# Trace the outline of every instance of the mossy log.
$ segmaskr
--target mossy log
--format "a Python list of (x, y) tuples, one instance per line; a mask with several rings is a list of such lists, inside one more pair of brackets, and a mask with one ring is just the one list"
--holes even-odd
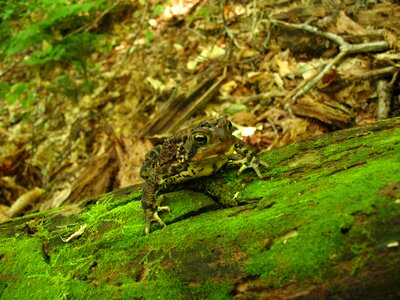
[[(237, 178), (234, 168), (227, 167), (211, 177), (195, 183), (226, 206), (219, 204), (203, 193), (186, 190), (175, 191), (167, 194), (166, 204), (171, 207), (172, 213), (161, 215), (168, 227), (162, 229), (153, 223), (151, 235), (144, 235), (144, 219), (140, 201), (140, 187), (130, 187), (85, 200), (81, 203), (18, 218), (0, 225), (0, 299), (177, 299), (229, 298), (244, 299), (311, 299), (315, 298), (354, 299), (398, 299), (400, 291), (400, 117), (365, 127), (345, 130), (266, 152), (261, 155), (272, 167), (262, 169), (265, 180), (259, 180), (250, 169)], [(66, 239), (81, 228), (80, 232), (70, 239)]]

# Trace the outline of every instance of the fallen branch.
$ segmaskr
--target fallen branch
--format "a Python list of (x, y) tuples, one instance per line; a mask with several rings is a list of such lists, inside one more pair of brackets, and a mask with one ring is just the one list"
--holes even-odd
[(351, 54), (373, 52), (380, 52), (389, 49), (389, 44), (385, 41), (370, 42), (357, 44), (351, 44), (347, 42), (340, 36), (334, 33), (322, 31), (316, 27), (306, 24), (293, 24), (278, 20), (272, 19), (270, 23), (283, 27), (291, 28), (306, 31), (323, 37), (339, 45), (339, 53), (314, 76), (306, 79), (284, 98), (284, 101), (288, 103), (290, 101), (291, 105), (295, 104), (296, 99), (307, 92), (317, 84), (321, 79), (325, 75), (333, 68), (341, 62), (343, 58)]
[(224, 11), (224, 6), (226, 1), (222, 2), (221, 0), (220, 4), (221, 12), (224, 28), (227, 34), (232, 41), (233, 41), (234, 45), (240, 49), (244, 49), (244, 47), (239, 44), (236, 39), (234, 35), (230, 29), (228, 25), (226, 17)]

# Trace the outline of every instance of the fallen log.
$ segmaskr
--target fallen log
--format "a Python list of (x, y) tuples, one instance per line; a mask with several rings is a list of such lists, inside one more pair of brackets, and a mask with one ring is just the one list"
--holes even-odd
[(175, 191), (165, 195), (173, 212), (162, 216), (168, 227), (162, 229), (153, 223), (151, 235), (144, 235), (144, 219), (140, 201), (140, 186), (134, 186), (84, 200), (80, 203), (17, 218), (0, 225), (0, 299), (39, 299), (69, 298), (74, 299), (171, 299), (209, 298), (264, 299), (306, 299), (329, 298), (358, 299), (396, 299), (400, 294), (400, 117), (364, 127), (348, 129), (260, 154), (272, 167), (262, 169), (265, 180), (259, 180), (250, 170), (237, 177), (234, 168), (225, 168), (213, 176), (193, 183), (209, 193), (210, 197), (203, 193), (186, 190)]

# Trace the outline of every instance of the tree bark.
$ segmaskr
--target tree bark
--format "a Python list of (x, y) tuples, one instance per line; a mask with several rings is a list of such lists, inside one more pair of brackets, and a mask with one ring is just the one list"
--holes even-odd
[(188, 184), (200, 187), (210, 195), (188, 190), (175, 191), (167, 194), (165, 204), (170, 206), (172, 213), (161, 215), (168, 227), (162, 229), (153, 223), (151, 235), (144, 235), (144, 219), (140, 201), (140, 187), (131, 187), (87, 199), (77, 204), (21, 217), (0, 225), (0, 299), (53, 299), (57, 298), (80, 299), (171, 299), (209, 298), (264, 299), (317, 299), (324, 298), (365, 299), (394, 299), (400, 297), (400, 117), (361, 128), (352, 128), (262, 153), (261, 157), (272, 166), (262, 169), (265, 179), (260, 181), (250, 169), (237, 178), (235, 168), (227, 167), (211, 177)]

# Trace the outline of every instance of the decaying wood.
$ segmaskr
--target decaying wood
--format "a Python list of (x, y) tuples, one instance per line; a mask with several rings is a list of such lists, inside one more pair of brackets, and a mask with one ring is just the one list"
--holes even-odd
[(383, 80), (379, 80), (377, 83), (378, 104), (377, 119), (379, 120), (386, 119), (388, 116), (390, 110), (391, 100), (392, 95), (390, 86), (387, 81)]
[(21, 196), (17, 199), (6, 213), (7, 217), (14, 217), (18, 215), (28, 206), (44, 193), (44, 190), (40, 188), (36, 187), (32, 190), (27, 192)]
[(180, 126), (184, 121), (198, 110), (200, 106), (204, 105), (217, 93), (219, 85), (221, 84), (225, 77), (226, 76), (214, 72), (212, 75), (205, 78), (192, 90), (187, 93), (176, 96), (175, 92), (170, 99), (165, 103), (155, 117), (148, 122), (138, 134), (140, 137), (151, 137), (160, 134), (167, 134), (172, 132)]
[(292, 108), (293, 113), (300, 116), (312, 118), (316, 119), (324, 123), (340, 128), (347, 128), (351, 126), (354, 122), (354, 118), (349, 110), (344, 106), (333, 99), (326, 95), (321, 94), (321, 99), (316, 99), (310, 96), (305, 96), (299, 99), (296, 103)]
[(400, 216), (400, 118), (382, 121), (366, 127), (354, 128), (266, 152), (260, 156), (272, 166), (268, 169), (262, 169), (265, 180), (260, 180), (249, 170), (239, 177), (235, 175), (237, 169), (225, 168), (212, 177), (193, 182), (194, 186), (201, 187), (223, 204), (239, 205), (225, 209), (202, 193), (185, 190), (166, 194), (166, 204), (172, 208), (172, 213), (162, 216), (168, 227), (161, 229), (155, 224), (150, 235), (144, 235), (144, 221), (140, 198), (140, 187), (130, 187), (54, 210), (18, 218), (0, 225), (0, 294), (2, 298), (34, 299), (43, 298), (54, 299), (64, 295), (77, 299), (174, 299), (325, 299), (329, 298), (354, 299), (397, 299), (400, 293), (399, 227)]
[(192, 115), (199, 111), (199, 109), (212, 99), (212, 98), (216, 93), (220, 84), (226, 79), (225, 75), (222, 75), (217, 78), (215, 78), (215, 82), (202, 94), (197, 98), (192, 100), (190, 104), (179, 112), (179, 122), (172, 120), (172, 123), (169, 128), (169, 132), (173, 132), (179, 128), (183, 121), (187, 119)]

